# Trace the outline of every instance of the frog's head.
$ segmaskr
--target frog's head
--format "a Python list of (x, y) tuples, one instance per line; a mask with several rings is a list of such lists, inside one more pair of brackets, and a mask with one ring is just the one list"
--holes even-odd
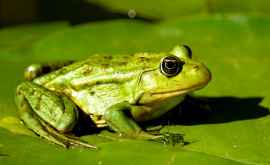
[(180, 96), (199, 89), (207, 85), (211, 78), (211, 74), (205, 65), (199, 62), (192, 60), (192, 54), (191, 49), (187, 46), (176, 46), (170, 53), (163, 55), (159, 59), (159, 61), (153, 62), (156, 68), (142, 73), (138, 86), (141, 93), (141, 97), (140, 97), (138, 102), (142, 104), (146, 104), (158, 101), (161, 101), (170, 98)]

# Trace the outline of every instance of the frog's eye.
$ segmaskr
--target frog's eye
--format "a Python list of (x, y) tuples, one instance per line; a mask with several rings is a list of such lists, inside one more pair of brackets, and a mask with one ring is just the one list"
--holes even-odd
[(176, 75), (181, 72), (184, 62), (183, 62), (176, 56), (171, 55), (169, 56), (168, 56), (162, 59), (160, 65), (160, 70), (162, 74), (168, 77), (171, 77)]
[(186, 45), (184, 45), (182, 46), (186, 49), (188, 57), (191, 59), (192, 57), (192, 51), (190, 47)]

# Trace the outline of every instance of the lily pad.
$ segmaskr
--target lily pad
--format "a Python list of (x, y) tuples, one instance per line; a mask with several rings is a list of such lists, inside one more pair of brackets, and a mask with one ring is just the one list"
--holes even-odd
[(1, 60), (5, 59), (8, 60), (14, 60), (22, 58), (25, 58), (25, 56), (31, 49), (32, 44), (44, 36), (46, 36), (50, 33), (51, 33), (68, 28), (68, 23), (66, 22), (59, 22), (55, 23), (40, 24), (32, 25), (22, 25), (17, 27), (13, 27), (6, 29), (1, 30), (0, 33), (1, 38), (0, 40), (0, 44)]
[[(191, 17), (179, 20), (167, 21), (157, 24), (148, 24), (143, 22), (127, 21), (122, 20), (87, 24), (78, 26), (61, 28), (55, 32), (46, 34), (34, 41), (26, 40), (22, 43), (16, 43), (18, 49), (14, 48), (16, 55), (2, 47), (0, 51), (0, 67), (2, 78), (0, 84), (1, 91), (0, 98), (0, 153), (0, 164), (21, 164), (26, 161), (30, 164), (72, 164), (76, 163), (83, 164), (129, 164), (242, 164), (270, 164), (270, 132), (268, 128), (270, 124), (269, 108), (270, 104), (269, 78), (270, 48), (270, 19), (257, 16), (229, 15), (214, 15), (212, 16)], [(22, 79), (23, 67), (33, 62), (39, 62), (51, 60), (82, 59), (90, 56), (94, 53), (110, 53), (115, 54), (132, 53), (140, 51), (149, 51), (156, 52), (169, 50), (176, 44), (189, 44), (193, 49), (194, 58), (204, 61), (212, 73), (213, 79), (207, 87), (194, 94), (196, 96), (205, 96), (201, 99), (208, 103), (211, 111), (206, 113), (194, 108), (187, 111), (176, 120), (163, 128), (163, 132), (184, 133), (188, 145), (172, 147), (153, 142), (133, 140), (100, 140), (103, 133), (90, 135), (82, 137), (91, 143), (97, 144), (100, 150), (96, 151), (79, 148), (69, 150), (61, 148), (35, 136), (22, 135), (20, 131), (24, 132), (19, 122), (15, 118), (16, 108), (13, 102), (14, 93), (16, 86)], [(32, 45), (23, 49), (21, 45), (27, 45), (27, 41)], [(24, 33), (24, 30), (18, 29), (17, 34)], [(21, 50), (25, 50), (25, 54), (19, 55)], [(9, 60), (7, 54), (12, 58), (17, 60)], [(13, 43), (6, 43), (7, 48)]]
[(120, 0), (116, 1), (112, 0), (86, 0), (90, 3), (96, 4), (101, 6), (110, 11), (115, 12), (125, 13), (132, 18), (136, 16), (158, 20), (172, 19), (196, 14), (199, 15), (205, 14), (224, 13), (241, 13), (269, 15), (269, 1), (265, 0), (259, 0), (255, 1), (251, 0), (236, 0), (238, 1), (232, 0), (191, 0), (187, 1), (179, 0), (175, 0), (171, 2), (164, 0), (148, 0), (143, 2), (134, 0)]

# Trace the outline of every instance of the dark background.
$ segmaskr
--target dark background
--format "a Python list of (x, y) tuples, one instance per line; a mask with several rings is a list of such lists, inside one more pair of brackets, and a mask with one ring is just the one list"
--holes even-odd
[[(37, 22), (44, 22), (60, 20), (65, 20), (70, 22), (70, 24), (74, 25), (85, 22), (95, 21), (99, 21), (111, 19), (129, 19), (128, 14), (126, 13), (122, 13), (114, 12), (107, 10), (101, 6), (80, 0), (0, 0), (0, 27), (22, 24)], [(135, 18), (147, 21), (155, 21), (149, 19), (138, 16)]]

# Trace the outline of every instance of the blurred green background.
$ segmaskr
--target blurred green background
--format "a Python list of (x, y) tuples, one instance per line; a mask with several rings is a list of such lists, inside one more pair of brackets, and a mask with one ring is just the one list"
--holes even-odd
[(117, 19), (121, 18), (124, 19), (133, 18), (151, 22), (156, 21), (162, 21), (164, 20), (197, 14), (201, 14), (206, 15), (218, 13), (237, 13), (246, 14), (269, 15), (269, 6), (270, 2), (267, 0), (260, 0), (256, 1), (248, 0), (191, 0), (187, 1), (183, 0), (174, 0), (169, 2), (165, 0), (157, 0), (159, 1), (151, 0), (144, 1), (128, 0), (120, 0), (116, 1), (108, 0), (56, 0), (58, 1), (50, 0), (0, 0), (0, 26), (13, 25), (27, 23), (62, 20), (68, 21), (72, 24), (78, 24), (84, 22)]
[[(179, 0), (168, 1), (162, 0), (137, 1), (133, 0), (84, 0), (56, 0), (0, 0), (0, 122), (0, 164), (73, 164), (186, 164), (270, 164), (270, 118), (269, 114), (270, 102), (270, 92), (269, 88), (270, 80), (270, 20), (269, 16), (270, 2), (266, 0), (191, 0), (187, 1)], [(163, 118), (164, 123), (163, 132), (183, 133), (188, 145), (172, 147), (152, 142), (123, 139), (111, 141), (104, 137), (112, 135), (105, 131), (98, 134), (88, 135), (81, 138), (98, 145), (102, 150), (94, 151), (80, 148), (67, 150), (49, 143), (34, 135), (21, 124), (16, 115), (16, 107), (13, 100), (16, 87), (23, 79), (23, 71), (25, 67), (34, 62), (44, 62), (69, 59), (77, 60), (89, 57), (94, 53), (102, 53), (117, 54), (147, 51), (155, 52), (168, 51), (176, 44), (188, 44), (193, 50), (194, 58), (204, 62), (212, 72), (213, 78), (208, 86), (194, 94), (208, 103), (212, 111), (205, 113), (194, 107), (189, 108), (181, 115), (169, 122)]]

